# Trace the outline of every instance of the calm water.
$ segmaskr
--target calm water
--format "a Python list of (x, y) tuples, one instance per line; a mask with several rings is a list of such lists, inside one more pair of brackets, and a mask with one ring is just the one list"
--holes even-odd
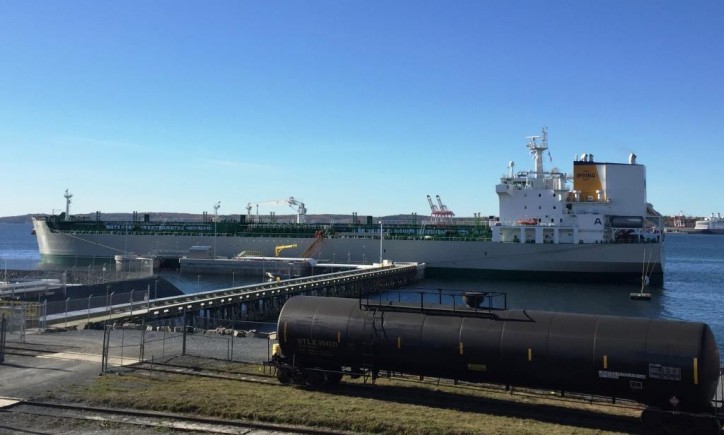
[[(714, 332), (719, 343), (724, 347), (724, 304), (719, 303), (724, 295), (724, 235), (700, 235), (668, 234), (666, 240), (665, 284), (663, 289), (651, 289), (652, 301), (632, 301), (628, 294), (640, 290), (636, 286), (566, 283), (532, 283), (499, 281), (425, 280), (417, 283), (415, 288), (491, 291), (507, 292), (508, 307), (597, 314), (603, 314), (699, 321), (708, 323)], [(35, 236), (31, 235), (32, 226), (28, 224), (12, 224), (0, 223), (0, 267), (11, 269), (35, 269), (40, 261)], [(177, 273), (166, 273), (161, 275), (188, 293), (215, 288), (225, 288), (232, 286), (232, 278), (219, 276), (182, 275)], [(237, 276), (233, 283), (237, 285), (260, 281), (247, 279), (242, 282)]]

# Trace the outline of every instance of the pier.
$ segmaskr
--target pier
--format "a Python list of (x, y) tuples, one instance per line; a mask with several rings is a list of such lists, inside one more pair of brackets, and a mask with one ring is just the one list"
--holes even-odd
[(17, 282), (10, 282), (0, 281), (0, 299), (5, 298), (9, 298), (14, 299), (18, 296), (38, 295), (42, 295), (61, 290), (64, 288), (65, 284), (57, 279), (40, 279), (36, 280), (33, 280)]
[(136, 292), (137, 297), (143, 295), (143, 300), (135, 301), (133, 294), (122, 303), (110, 303), (106, 306), (51, 314), (39, 319), (39, 323), (45, 327), (84, 328), (94, 324), (135, 322), (140, 324), (145, 320), (157, 320), (182, 316), (192, 313), (198, 319), (211, 318), (242, 321), (253, 320), (273, 320), (287, 299), (296, 295), (351, 297), (370, 294), (411, 284), (424, 276), (424, 264), (412, 263), (385, 263), (371, 267), (287, 280), (281, 280), (157, 299), (150, 299), (147, 292)]

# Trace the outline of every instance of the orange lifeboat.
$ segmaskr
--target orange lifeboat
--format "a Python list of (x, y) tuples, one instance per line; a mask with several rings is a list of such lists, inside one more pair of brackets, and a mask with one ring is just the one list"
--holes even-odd
[(538, 220), (534, 218), (529, 218), (527, 219), (522, 219), (515, 222), (519, 225), (536, 225), (538, 224)]

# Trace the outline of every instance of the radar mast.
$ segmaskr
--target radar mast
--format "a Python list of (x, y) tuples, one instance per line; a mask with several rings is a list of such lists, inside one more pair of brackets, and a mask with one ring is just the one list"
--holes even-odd
[(66, 189), (64, 196), (66, 200), (66, 208), (64, 220), (69, 220), (70, 214), (70, 209), (71, 199), (74, 195), (70, 194), (68, 189)]
[[(547, 127), (543, 127), (542, 130), (541, 136), (529, 136), (525, 138), (530, 140), (527, 146), (534, 158), (535, 166), (536, 178), (543, 178), (544, 171), (543, 164), (543, 152), (547, 150), (548, 148), (547, 131)], [(537, 139), (541, 139), (541, 143), (539, 145), (536, 141)]]

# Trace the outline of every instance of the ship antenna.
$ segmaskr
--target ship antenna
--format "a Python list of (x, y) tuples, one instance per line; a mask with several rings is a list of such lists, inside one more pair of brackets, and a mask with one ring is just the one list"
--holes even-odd
[[(548, 149), (547, 131), (547, 127), (543, 127), (541, 136), (530, 136), (525, 138), (530, 140), (527, 146), (534, 157), (536, 169), (536, 178), (542, 178), (544, 173), (543, 164), (543, 152)], [(541, 138), (541, 144), (536, 143), (536, 139)]]
[(73, 195), (69, 193), (68, 189), (66, 189), (64, 196), (66, 200), (66, 205), (65, 220), (68, 220), (70, 215), (70, 209), (71, 199)]

